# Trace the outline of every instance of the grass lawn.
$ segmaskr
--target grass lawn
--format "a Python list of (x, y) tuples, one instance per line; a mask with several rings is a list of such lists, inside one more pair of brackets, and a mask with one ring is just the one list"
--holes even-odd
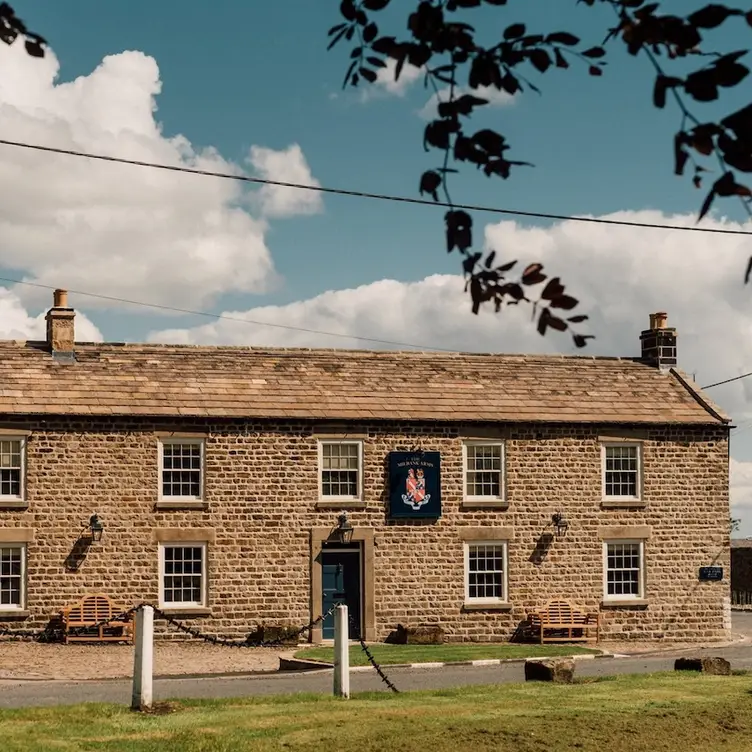
[(446, 752), (496, 750), (503, 752), (553, 752), (576, 749), (582, 752), (633, 752), (641, 750), (704, 752), (726, 749), (735, 752), (752, 751), (752, 707), (749, 676), (720, 677), (672, 673), (666, 674), (627, 676), (604, 680), (584, 680), (576, 685), (514, 684), (399, 694), (379, 693), (359, 695), (346, 702), (326, 696), (283, 696), (214, 701), (182, 701), (174, 703), (174, 712), (163, 715), (136, 714), (121, 706), (93, 704), (77, 706), (0, 711), (0, 736), (3, 752), (50, 750), (113, 750), (174, 752), (274, 750), (381, 752), (385, 750)]
[[(443, 662), (508, 658), (527, 658), (543, 656), (574, 655), (599, 653), (599, 651), (577, 646), (563, 645), (497, 644), (402, 645), (375, 644), (368, 646), (377, 662), (383, 665), (405, 663)], [(333, 647), (313, 647), (303, 649), (293, 654), (297, 658), (333, 662)], [(359, 645), (351, 645), (350, 650), (350, 666), (368, 665), (369, 661)]]

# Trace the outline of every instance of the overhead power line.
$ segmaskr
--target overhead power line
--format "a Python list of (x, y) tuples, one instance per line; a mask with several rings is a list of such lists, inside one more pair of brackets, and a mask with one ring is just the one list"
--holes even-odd
[[(459, 351), (447, 348), (437, 347), (430, 347), (413, 343), (409, 343), (335, 332), (242, 318), (207, 312), (127, 299), (101, 294), (69, 289), (70, 293), (77, 295), (167, 311), (241, 323), (333, 337), (401, 347), (407, 347), (422, 350), (455, 353)], [(10, 278), (0, 277), (0, 281), (50, 290), (56, 290), (55, 286), (48, 285)]]
[(717, 382), (701, 387), (703, 389), (707, 389), (726, 384), (730, 383), (752, 376), (752, 371), (744, 374), (734, 377)]
[(547, 213), (507, 209), (479, 205), (463, 204), (451, 204), (424, 199), (295, 183), (173, 165), (169, 165), (41, 145), (15, 141), (0, 138), (0, 145), (4, 145), (45, 152), (129, 165), (243, 182), (312, 191), (329, 194), (394, 202), (522, 217), (643, 228), (731, 235), (752, 236), (752, 230), (742, 230), (674, 225)]

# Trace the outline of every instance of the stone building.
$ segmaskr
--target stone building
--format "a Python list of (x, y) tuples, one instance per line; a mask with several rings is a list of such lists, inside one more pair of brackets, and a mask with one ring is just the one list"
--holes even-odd
[[(91, 592), (105, 592), (125, 607), (147, 599), (205, 631), (242, 637), (258, 625), (303, 625), (344, 596), (365, 639), (383, 639), (399, 624), (439, 624), (450, 641), (505, 640), (529, 611), (559, 597), (601, 614), (603, 637), (682, 640), (725, 637), (729, 626), (728, 418), (676, 366), (676, 336), (661, 313), (652, 316), (637, 358), (390, 352), (74, 343), (74, 314), (63, 291), (56, 291), (45, 342), (0, 342), (0, 626), (41, 627), (62, 607)], [(725, 567), (722, 581), (702, 581), (698, 572), (706, 564)], [(328, 620), (309, 635), (314, 641), (332, 636)], [(89, 528), (92, 514), (105, 526), (99, 541)]]

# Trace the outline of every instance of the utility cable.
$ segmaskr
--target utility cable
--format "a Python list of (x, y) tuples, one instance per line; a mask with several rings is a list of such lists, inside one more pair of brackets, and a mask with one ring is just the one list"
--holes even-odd
[(661, 224), (601, 218), (566, 215), (507, 209), (479, 205), (461, 204), (450, 204), (445, 202), (401, 196), (294, 183), (235, 174), (218, 172), (182, 166), (164, 164), (59, 148), (4, 139), (0, 139), (1, 145), (122, 164), (238, 181), (256, 184), (298, 189), (330, 194), (395, 202), (522, 217), (620, 226), (743, 236), (752, 236), (752, 230), (742, 230)]

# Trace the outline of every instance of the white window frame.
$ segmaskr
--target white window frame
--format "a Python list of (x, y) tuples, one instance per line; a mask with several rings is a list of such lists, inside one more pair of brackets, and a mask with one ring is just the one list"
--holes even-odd
[(8, 494), (0, 494), (0, 501), (21, 501), (25, 500), (26, 482), (25, 484), (26, 466), (26, 437), (14, 435), (0, 435), (0, 441), (16, 441), (20, 442), (20, 486), (18, 495)]
[(5, 612), (24, 611), (26, 607), (27, 589), (27, 547), (26, 543), (18, 542), (1, 542), (0, 549), (4, 548), (9, 549), (19, 549), (21, 553), (21, 567), (20, 590), (20, 604), (4, 604), (0, 603), (0, 611)]
[[(645, 599), (645, 541), (641, 539), (609, 539), (603, 541), (603, 601), (616, 602), (640, 601)], [(631, 594), (613, 595), (608, 593), (608, 545), (637, 544), (639, 548), (640, 563), (638, 584), (639, 588), (638, 594)]]
[[(319, 499), (323, 501), (361, 501), (363, 498), (363, 485), (364, 481), (363, 476), (363, 441), (356, 439), (319, 439), (318, 444), (318, 491)], [(356, 445), (358, 449), (357, 454), (358, 458), (357, 477), (357, 491), (356, 495), (324, 495), (323, 490), (323, 449), (324, 445), (333, 445), (335, 444), (340, 445), (345, 444)]]
[[(505, 500), (506, 494), (506, 476), (505, 443), (502, 441), (480, 440), (467, 440), (463, 442), (463, 473), (462, 478), (463, 500), (479, 504), (484, 502), (493, 503), (497, 503)], [(491, 446), (500, 448), (500, 465), (499, 494), (495, 496), (489, 495), (467, 495), (468, 481), (468, 474), (470, 470), (468, 466), (468, 446)]]
[[(179, 609), (206, 608), (208, 604), (208, 544), (206, 540), (200, 541), (181, 541), (159, 542), (159, 607), (165, 609)], [(165, 548), (200, 547), (202, 551), (201, 602), (165, 602), (164, 598), (165, 584)]]
[[(642, 497), (643, 480), (642, 475), (643, 462), (642, 461), (642, 444), (639, 442), (627, 441), (610, 441), (601, 443), (601, 465), (602, 497), (603, 501), (618, 501), (622, 500), (635, 501), (640, 501)], [(636, 475), (636, 495), (607, 495), (606, 490), (606, 470), (607, 448), (612, 447), (632, 448), (636, 449), (636, 460), (637, 464)]]
[[(508, 540), (469, 540), (464, 542), (464, 593), (465, 603), (469, 604), (490, 605), (495, 605), (508, 603)], [(500, 546), (502, 549), (502, 564), (503, 568), (502, 589), (502, 596), (499, 598), (482, 598), (470, 596), (470, 572), (469, 563), (471, 546)]]
[[(186, 501), (203, 501), (205, 496), (205, 438), (183, 437), (159, 438), (159, 475), (158, 500), (168, 502), (173, 501), (177, 502)], [(163, 491), (164, 481), (164, 449), (165, 445), (174, 445), (177, 444), (198, 445), (200, 448), (200, 463), (199, 496), (187, 495), (164, 495)]]

